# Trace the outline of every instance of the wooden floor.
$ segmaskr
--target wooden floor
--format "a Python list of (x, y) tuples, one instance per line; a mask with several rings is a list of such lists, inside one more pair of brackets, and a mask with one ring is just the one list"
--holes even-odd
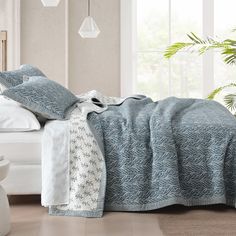
[(19, 201), (11, 200), (11, 215), (12, 227), (10, 236), (83, 236), (166, 236), (170, 235), (179, 236), (193, 236), (197, 235), (206, 236), (232, 236), (236, 235), (236, 210), (232, 208), (228, 208), (223, 206), (216, 206), (196, 208), (189, 208), (178, 206), (169, 207), (155, 212), (143, 213), (117, 213), (111, 212), (105, 213), (103, 218), (95, 219), (91, 219), (71, 217), (52, 217), (47, 214), (47, 209), (40, 206), (38, 197), (32, 201), (26, 199)]

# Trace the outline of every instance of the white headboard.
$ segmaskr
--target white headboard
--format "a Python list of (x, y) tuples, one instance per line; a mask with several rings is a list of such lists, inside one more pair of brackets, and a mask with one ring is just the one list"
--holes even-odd
[(0, 31), (0, 71), (4, 71), (7, 70), (7, 31)]

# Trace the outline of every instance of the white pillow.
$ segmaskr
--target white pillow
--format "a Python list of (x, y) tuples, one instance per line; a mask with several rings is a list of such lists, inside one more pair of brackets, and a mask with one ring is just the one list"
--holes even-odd
[(5, 92), (3, 91), (7, 89), (6, 88), (4, 85), (0, 84), (0, 93), (1, 93)]
[(1, 96), (0, 97), (0, 132), (22, 132), (27, 131), (38, 130), (41, 128), (39, 122), (35, 116), (32, 112), (22, 107), (16, 102), (12, 100), (6, 99), (5, 97)]

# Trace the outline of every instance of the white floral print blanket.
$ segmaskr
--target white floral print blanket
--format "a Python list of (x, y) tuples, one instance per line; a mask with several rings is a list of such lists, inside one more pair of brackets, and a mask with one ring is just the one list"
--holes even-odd
[[(49, 208), (49, 213), (53, 215), (62, 215), (92, 217), (101, 217), (103, 213), (104, 197), (106, 177), (104, 156), (102, 152), (102, 146), (98, 142), (87, 122), (87, 115), (91, 112), (95, 112), (100, 113), (107, 109), (107, 105), (116, 104), (120, 104), (124, 99), (113, 97), (107, 97), (96, 91), (92, 91), (80, 96), (82, 102), (77, 104), (68, 121), (50, 121), (45, 127), (43, 142), (42, 169), (42, 177), (43, 181), (42, 192), (42, 205)], [(61, 142), (64, 146), (50, 145), (48, 144), (54, 140)], [(58, 148), (52, 148), (55, 146)]]

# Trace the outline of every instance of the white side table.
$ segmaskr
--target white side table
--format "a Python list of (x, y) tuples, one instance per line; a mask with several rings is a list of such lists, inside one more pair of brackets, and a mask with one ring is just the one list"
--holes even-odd
[[(0, 186), (0, 236), (4, 236), (8, 234), (10, 230), (10, 217), (9, 204), (7, 196), (5, 191), (1, 185)], [(10, 164), (11, 163), (7, 160), (3, 160), (2, 156), (1, 158), (0, 156), (0, 182), (6, 178), (7, 176)]]

